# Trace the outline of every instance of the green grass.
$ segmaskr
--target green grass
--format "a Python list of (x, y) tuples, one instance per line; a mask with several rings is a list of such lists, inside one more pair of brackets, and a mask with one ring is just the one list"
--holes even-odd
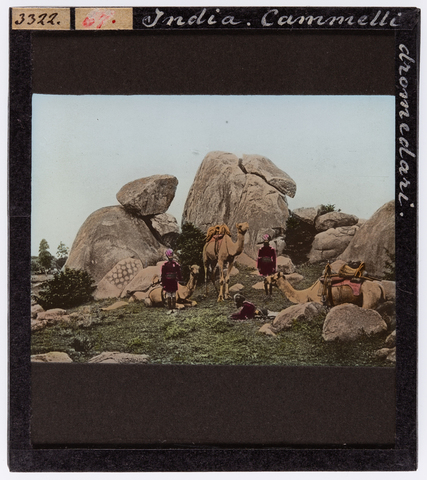
[[(291, 330), (279, 332), (275, 338), (257, 332), (264, 323), (261, 319), (234, 321), (227, 318), (236, 309), (231, 299), (217, 304), (215, 291), (210, 285), (210, 295), (204, 297), (204, 287), (199, 287), (193, 296), (199, 305), (170, 315), (162, 308), (147, 308), (142, 302), (132, 303), (122, 309), (104, 312), (101, 308), (114, 303), (113, 299), (91, 303), (91, 322), (88, 326), (73, 324), (52, 326), (32, 333), (32, 354), (60, 351), (66, 352), (76, 362), (84, 362), (104, 351), (116, 351), (149, 355), (151, 364), (264, 365), (304, 365), (391, 366), (384, 361), (376, 359), (373, 353), (383, 345), (386, 334), (348, 344), (326, 343), (321, 336), (324, 316), (320, 316), (310, 324), (305, 323), (295, 324)], [(260, 277), (249, 274), (251, 270), (241, 266), (239, 275), (232, 277), (231, 284), (240, 283), (246, 286), (241, 293), (258, 306), (274, 311), (279, 311), (292, 305), (278, 289), (274, 289), (272, 297), (266, 299), (264, 291), (252, 289), (252, 285), (260, 281)], [(296, 288), (301, 289), (312, 284), (319, 276), (323, 267), (304, 265), (297, 270), (306, 278)], [(81, 307), (69, 311), (78, 311)]]

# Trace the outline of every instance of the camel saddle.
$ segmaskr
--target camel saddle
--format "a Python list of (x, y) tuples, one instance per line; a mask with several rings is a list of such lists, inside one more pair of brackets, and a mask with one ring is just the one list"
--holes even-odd
[(206, 242), (209, 243), (215, 242), (214, 251), (217, 256), (223, 239), (224, 238), (224, 234), (217, 234), (215, 235), (214, 235)]
[(323, 304), (332, 307), (334, 306), (332, 292), (332, 288), (337, 287), (348, 286), (352, 289), (353, 295), (358, 296), (360, 295), (361, 287), (362, 283), (367, 280), (370, 281), (376, 280), (376, 278), (369, 276), (365, 274), (365, 262), (356, 262), (351, 264), (344, 264), (340, 269), (338, 273), (333, 273), (329, 262), (326, 266), (322, 276), (320, 277), (321, 287), (321, 295)]

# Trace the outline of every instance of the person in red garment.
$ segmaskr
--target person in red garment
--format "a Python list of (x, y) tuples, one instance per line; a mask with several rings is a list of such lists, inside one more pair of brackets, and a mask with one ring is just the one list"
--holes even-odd
[(168, 309), (173, 311), (176, 306), (176, 293), (178, 289), (178, 282), (182, 280), (181, 275), (181, 269), (179, 264), (173, 260), (173, 249), (167, 249), (165, 253), (168, 260), (163, 264), (161, 271), (161, 281), (163, 288), (165, 296), (167, 300)]
[(255, 305), (249, 302), (240, 294), (235, 294), (234, 299), (236, 306), (239, 310), (231, 315), (230, 314), (230, 318), (236, 320), (243, 320), (250, 319), (254, 318), (258, 311)]
[(269, 235), (265, 234), (263, 237), (263, 246), (259, 249), (257, 261), (257, 268), (259, 272), (264, 278), (264, 287), (266, 295), (272, 295), (272, 284), (268, 285), (266, 278), (267, 276), (272, 275), (276, 272), (276, 253), (275, 249), (271, 247), (269, 243), (271, 239)]

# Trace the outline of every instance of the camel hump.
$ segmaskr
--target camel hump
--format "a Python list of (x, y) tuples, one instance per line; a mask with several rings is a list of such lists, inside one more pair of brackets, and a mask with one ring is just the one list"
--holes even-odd
[(217, 225), (209, 227), (206, 236), (206, 243), (207, 243), (213, 239), (211, 238), (218, 237), (222, 237), (225, 235), (231, 236), (230, 230), (229, 229), (227, 225), (223, 224), (222, 225), (218, 224)]

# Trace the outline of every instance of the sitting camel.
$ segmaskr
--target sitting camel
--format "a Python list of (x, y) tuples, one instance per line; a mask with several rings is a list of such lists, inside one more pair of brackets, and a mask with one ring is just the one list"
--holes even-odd
[[(186, 287), (178, 283), (178, 289), (176, 293), (176, 309), (182, 309), (186, 306), (196, 306), (198, 303), (189, 299), (194, 292), (197, 284), (197, 279), (200, 269), (200, 267), (196, 265), (192, 265), (190, 271), (190, 277)], [(157, 286), (150, 291), (145, 303), (148, 306), (154, 306), (159, 307), (164, 305), (163, 303), (162, 286)], [(152, 284), (160, 283), (157, 274), (153, 279)]]
[[(337, 286), (333, 286), (331, 292), (333, 305), (339, 305), (345, 303), (350, 303), (357, 304), (363, 308), (368, 309), (375, 309), (379, 303), (385, 300), (385, 291), (383, 285), (378, 281), (365, 280), (360, 286), (360, 295), (355, 295), (351, 287), (347, 285)], [(296, 303), (300, 303), (313, 302), (322, 303), (323, 284), (318, 280), (310, 287), (304, 290), (295, 290), (284, 276), (281, 271), (271, 276), (267, 277), (267, 281), (278, 287), (291, 302)]]
[[(236, 224), (237, 230), (237, 243), (233, 242), (230, 235), (226, 234), (220, 239), (212, 239), (206, 243), (203, 249), (203, 259), (205, 274), (206, 294), (208, 294), (208, 270), (211, 269), (211, 280), (215, 285), (215, 270), (218, 266), (220, 275), (220, 286), (218, 302), (231, 298), (229, 292), (229, 281), (230, 273), (233, 267), (235, 257), (242, 253), (244, 246), (244, 237), (249, 228), (248, 222)], [(227, 273), (224, 275), (224, 269), (227, 264)]]

